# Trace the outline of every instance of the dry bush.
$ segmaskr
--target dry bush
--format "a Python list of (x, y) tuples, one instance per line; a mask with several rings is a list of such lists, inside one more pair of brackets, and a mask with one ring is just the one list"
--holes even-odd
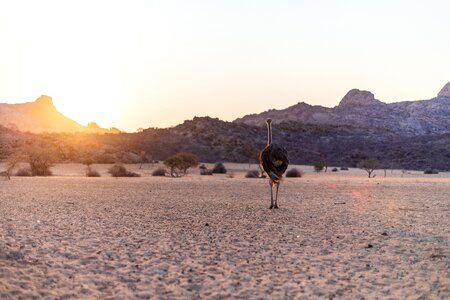
[(200, 175), (213, 175), (213, 170), (204, 169), (200, 169)]
[(127, 170), (124, 165), (120, 164), (115, 164), (115, 165), (108, 169), (108, 173), (111, 174), (112, 177), (140, 177), (140, 174), (135, 173)]
[(227, 171), (223, 163), (219, 162), (215, 164), (212, 170), (212, 173), (222, 174), (226, 174), (227, 172)]
[(166, 170), (163, 168), (158, 168), (156, 169), (152, 172), (152, 176), (165, 176), (166, 174)]
[(315, 162), (313, 165), (314, 171), (319, 172), (323, 171), (324, 167), (324, 164), (321, 162)]
[(301, 171), (295, 168), (293, 168), (289, 170), (286, 173), (286, 177), (302, 177), (302, 175), (303, 175)]
[(425, 170), (424, 173), (425, 174), (439, 174), (439, 171), (435, 169), (434, 169), (429, 168)]
[(16, 171), (15, 176), (25, 177), (30, 176), (32, 176), (32, 171), (30, 167), (31, 166), (23, 166), (25, 167), (21, 167)]
[(341, 167), (340, 170), (344, 171), (348, 171), (349, 169), (346, 167)]
[(94, 170), (89, 166), (86, 169), (86, 176), (89, 177), (101, 177), (100, 173), (98, 171)]
[(245, 177), (248, 178), (259, 178), (259, 171), (257, 170), (250, 170), (246, 173)]
[(331, 170), (333, 172), (338, 172), (338, 167), (337, 169), (336, 167)]

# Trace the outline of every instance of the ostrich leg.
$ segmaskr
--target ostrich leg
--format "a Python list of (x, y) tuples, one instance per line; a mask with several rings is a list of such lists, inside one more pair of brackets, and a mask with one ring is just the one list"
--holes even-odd
[(278, 209), (277, 201), (278, 197), (279, 183), (280, 182), (276, 183), (276, 190), (275, 201), (274, 208), (277, 209)]
[(273, 191), (273, 187), (272, 182), (273, 181), (269, 180), (270, 193), (271, 197), (271, 203), (269, 209), (272, 209), (274, 206)]

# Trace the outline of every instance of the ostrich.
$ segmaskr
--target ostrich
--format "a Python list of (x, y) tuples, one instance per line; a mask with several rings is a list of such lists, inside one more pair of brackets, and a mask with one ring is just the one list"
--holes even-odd
[[(266, 147), (261, 151), (259, 159), (260, 163), (262, 167), (269, 177), (269, 184), (270, 188), (271, 200), (270, 209), (274, 208), (278, 208), (277, 201), (279, 185), (283, 174), (286, 170), (288, 166), (289, 162), (287, 156), (287, 152), (285, 148), (277, 144), (272, 144), (272, 134), (271, 119), (267, 119), (268, 138), (268, 142)], [(276, 191), (275, 198), (274, 200), (273, 193), (273, 187), (276, 186)]]

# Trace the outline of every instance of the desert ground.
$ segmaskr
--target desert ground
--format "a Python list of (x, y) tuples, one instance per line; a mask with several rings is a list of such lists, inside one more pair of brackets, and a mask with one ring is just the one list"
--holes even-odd
[(269, 191), (267, 179), (248, 179), (243, 176), (249, 168), (256, 169), (255, 165), (224, 164), (232, 175), (200, 176), (195, 169), (183, 178), (151, 177), (151, 172), (155, 165), (127, 166), (143, 176), (138, 178), (111, 178), (106, 174), (107, 166), (93, 165), (103, 176), (98, 178), (84, 178), (84, 165), (64, 164), (53, 167), (53, 177), (13, 177), (9, 180), (0, 179), (0, 299), (299, 299), (450, 299), (450, 173), (427, 175), (417, 172), (386, 171), (376, 171), (377, 177), (369, 179), (364, 171), (353, 169), (347, 171), (314, 173), (310, 166), (299, 166), (304, 172), (303, 178), (285, 178), (281, 184), (279, 199), (280, 210), (269, 210)]

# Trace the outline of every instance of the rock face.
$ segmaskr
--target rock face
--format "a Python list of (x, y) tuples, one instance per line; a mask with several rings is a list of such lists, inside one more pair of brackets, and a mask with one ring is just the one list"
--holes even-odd
[(347, 93), (341, 101), (339, 105), (339, 106), (343, 107), (354, 106), (371, 106), (383, 103), (377, 100), (376, 100), (374, 96), (371, 92), (358, 90), (359, 89), (352, 89)]
[(438, 97), (450, 97), (450, 82), (448, 82), (441, 90), (438, 95)]
[(266, 118), (272, 118), (274, 123), (279, 123), (287, 121), (315, 124), (340, 125), (348, 125), (352, 126), (376, 128), (411, 136), (412, 135), (440, 134), (450, 132), (450, 82), (440, 92), (437, 97), (429, 100), (407, 101), (387, 104), (377, 100), (371, 92), (354, 89), (349, 91), (340, 102), (339, 105), (333, 108), (328, 108), (320, 106), (312, 106), (304, 103), (300, 103), (282, 110), (271, 110), (258, 114), (248, 115), (234, 121), (237, 123), (244, 123), (250, 125), (263, 125)]
[(48, 132), (65, 132), (69, 133), (78, 132), (101, 133), (106, 133), (110, 131), (99, 127), (93, 128), (83, 126), (76, 122), (66, 117), (57, 110), (53, 102), (51, 97), (45, 95), (41, 96), (33, 102), (14, 104), (6, 104), (0, 103), (0, 125), (13, 129), (22, 131), (35, 133)]

